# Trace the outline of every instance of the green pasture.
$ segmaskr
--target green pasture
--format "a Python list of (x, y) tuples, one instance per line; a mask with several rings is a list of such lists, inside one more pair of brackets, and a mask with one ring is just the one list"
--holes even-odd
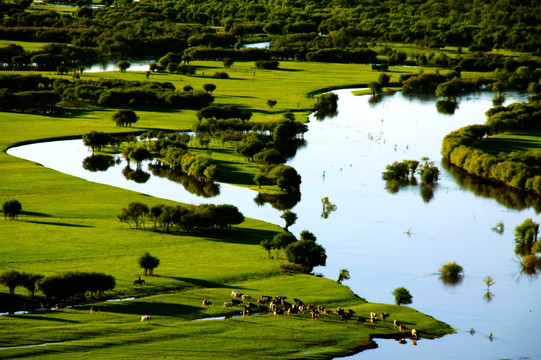
[(9, 45), (18, 45), (22, 47), (26, 51), (37, 51), (43, 49), (44, 46), (48, 45), (48, 43), (38, 42), (20, 41), (10, 40), (0, 39), (0, 47), (5, 47)]
[(490, 137), (482, 140), (476, 147), (488, 153), (492, 154), (528, 151), (541, 151), (541, 131), (531, 130), (533, 131), (521, 132), (510, 132), (502, 134), (490, 136)]
[[(391, 319), (400, 319), (409, 329), (416, 328), (420, 336), (430, 338), (452, 330), (445, 325), (408, 307), (381, 304), (367, 303), (351, 294), (348, 288), (331, 280), (302, 275), (280, 275), (269, 279), (244, 281), (231, 286), (224, 285), (210, 289), (185, 291), (181, 293), (158, 295), (128, 301), (93, 304), (95, 309), (99, 307), (99, 312), (91, 313), (88, 305), (62, 311), (41, 312), (33, 314), (0, 317), (1, 328), (6, 330), (0, 346), (7, 344), (14, 346), (30, 344), (57, 343), (46, 346), (1, 350), (0, 356), (36, 358), (57, 358), (64, 355), (74, 359), (102, 356), (110, 358), (127, 357), (193, 358), (200, 359), (255, 358), (322, 359), (355, 352), (375, 345), (369, 340), (370, 334), (401, 334), (394, 326)], [(270, 314), (221, 320), (191, 321), (200, 318), (239, 313), (240, 307), (224, 311), (222, 303), (230, 299), (231, 290), (238, 290), (256, 297), (267, 294), (280, 294), (289, 298), (297, 297), (307, 302), (325, 306), (335, 311), (337, 306), (349, 308), (359, 315), (369, 317), (370, 312), (386, 312), (392, 315), (388, 320), (373, 326), (368, 323), (360, 324), (355, 320), (345, 323), (334, 314), (320, 316), (319, 320), (312, 320), (309, 314), (283, 315), (276, 317)], [(141, 314), (150, 315), (153, 319), (144, 323), (140, 322)], [(202, 299), (208, 299), (213, 303), (208, 308), (201, 305)]]
[[(168, 234), (150, 231), (131, 230), (115, 216), (132, 201), (150, 205), (174, 203), (169, 201), (68, 176), (1, 152), (0, 157), (0, 202), (17, 198), (22, 204), (23, 212), (16, 221), (0, 221), (0, 272), (11, 270), (47, 275), (59, 274), (68, 271), (102, 272), (115, 276), (117, 285), (107, 296), (117, 298), (136, 296), (134, 301), (100, 303), (98, 299), (87, 299), (101, 311), (90, 315), (90, 303), (74, 309), (0, 317), (0, 347), (7, 347), (57, 342), (53, 345), (0, 350), (0, 357), (79, 358), (101, 357), (112, 358), (232, 358), (324, 358), (351, 353), (373, 345), (368, 335), (396, 333), (390, 322), (373, 327), (352, 322), (346, 324), (334, 317), (311, 320), (308, 315), (275, 318), (271, 315), (216, 321), (189, 322), (193, 319), (236, 313), (241, 309), (225, 309), (220, 305), (229, 300), (232, 288), (256, 297), (263, 295), (281, 295), (330, 307), (347, 307), (366, 317), (370, 311), (385, 311), (417, 330), (424, 337), (439, 336), (453, 331), (448, 326), (406, 307), (367, 303), (333, 280), (298, 274), (287, 274), (279, 266), (286, 262), (273, 251), (271, 260), (259, 243), (281, 231), (279, 226), (248, 218), (244, 223), (230, 230), (188, 234)], [(205, 76), (184, 77), (168, 74), (152, 74), (149, 80), (172, 81), (178, 88), (188, 83), (197, 88), (208, 82), (216, 83), (216, 102), (241, 105), (253, 110), (255, 120), (278, 119), (285, 110), (297, 111), (299, 120), (309, 112), (315, 101), (305, 95), (323, 88), (337, 88), (369, 83), (380, 75), (368, 66), (283, 62), (279, 71), (255, 70), (252, 63), (235, 63), (230, 80), (217, 80), (206, 76), (222, 69), (220, 62), (197, 62), (201, 72), (204, 66)], [(67, 109), (63, 115), (54, 117), (15, 113), (0, 113), (0, 147), (3, 151), (15, 143), (68, 136), (77, 136), (93, 130), (109, 132), (141, 131), (147, 129), (190, 129), (197, 120), (194, 111), (155, 109), (135, 109), (140, 118), (133, 128), (116, 128), (110, 118), (117, 109), (88, 108), (84, 109)], [(215, 152), (222, 162), (231, 162), (227, 177), (242, 185), (245, 174), (254, 171), (253, 164), (242, 163), (230, 148), (215, 146)], [(145, 277), (145, 287), (134, 287), (133, 282), (142, 272), (136, 260), (147, 251), (161, 260), (154, 277)], [(83, 78), (114, 77), (145, 80), (144, 73), (83, 74)], [(0, 312), (12, 301), (7, 288), (0, 286)], [(25, 289), (17, 288), (15, 298), (30, 302)], [(276, 99), (279, 103), (271, 110), (266, 105), (267, 99)], [(201, 299), (210, 299), (214, 304), (208, 308), (201, 307)], [(141, 324), (140, 315), (152, 315), (151, 322)], [(391, 69), (393, 76), (416, 69)]]

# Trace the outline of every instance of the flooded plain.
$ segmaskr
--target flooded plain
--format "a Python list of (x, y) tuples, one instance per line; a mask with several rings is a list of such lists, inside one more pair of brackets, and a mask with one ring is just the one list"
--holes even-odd
[[(514, 228), (528, 218), (540, 223), (541, 200), (503, 187), (487, 185), (442, 164), (440, 152), (442, 138), (451, 131), (470, 124), (485, 123), (484, 112), (492, 106), (492, 94), (482, 93), (461, 98), (454, 116), (437, 113), (434, 98), (408, 98), (399, 93), (385, 97), (376, 103), (370, 103), (368, 96), (354, 97), (349, 90), (335, 91), (339, 96), (338, 115), (319, 121), (311, 116), (305, 144), (289, 162), (302, 176), (300, 201), (290, 209), (298, 215), (297, 223), (289, 228), (297, 235), (304, 229), (312, 231), (327, 250), (327, 266), (314, 269), (330, 279), (337, 279), (340, 269), (348, 268), (352, 279), (344, 281), (354, 292), (372, 302), (393, 303), (392, 289), (405, 286), (413, 296), (413, 307), (451, 325), (458, 333), (435, 340), (419, 340), (416, 346), (376, 338), (379, 348), (354, 355), (353, 359), (388, 359), (394, 357), (405, 359), (541, 359), (541, 348), (537, 343), (541, 328), (541, 285), (537, 276), (523, 275), (514, 250)], [(154, 196), (189, 203), (232, 203), (247, 216), (283, 225), (281, 210), (254, 200), (258, 194), (248, 189), (219, 183), (219, 196), (203, 197), (189, 192), (179, 183), (152, 175), (144, 185), (126, 180), (122, 174), (125, 163), (114, 166), (105, 172), (90, 172), (82, 168), (83, 159), (91, 154), (79, 139), (30, 145), (9, 149), (9, 154), (37, 162), (47, 167), (92, 181), (129, 189)], [(441, 169), (440, 181), (432, 192), (413, 184), (393, 194), (386, 190), (381, 175), (387, 164), (407, 159), (420, 161), (426, 157)], [(439, 266), (454, 260), (464, 268), (464, 280), (455, 286), (443, 285), (437, 274)], [(324, 218), (321, 200), (325, 196), (337, 209)], [(495, 280), (489, 297), (482, 279), (489, 275)], [(506, 227), (502, 235), (490, 229), (502, 221)], [(525, 96), (514, 94), (506, 103), (525, 100)]]

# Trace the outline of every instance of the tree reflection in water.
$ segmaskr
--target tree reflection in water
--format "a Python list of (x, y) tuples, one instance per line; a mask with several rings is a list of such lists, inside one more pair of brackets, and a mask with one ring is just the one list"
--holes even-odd
[(458, 185), (464, 189), (468, 189), (478, 196), (495, 199), (499, 203), (509, 208), (520, 210), (526, 209), (532, 207), (538, 215), (541, 211), (541, 197), (527, 192), (514, 189), (506, 186), (493, 183), (486, 180), (469, 174), (460, 168), (451, 164), (443, 158), (441, 162), (443, 168), (449, 171)]
[(220, 190), (219, 185), (210, 180), (202, 179), (172, 168), (166, 165), (160, 164), (149, 164), (149, 169), (153, 175), (165, 178), (169, 180), (180, 184), (188, 191), (193, 194), (206, 198), (214, 197), (220, 194)]
[(301, 199), (301, 192), (297, 191), (289, 194), (279, 195), (275, 195), (260, 193), (254, 198), (254, 202), (259, 206), (262, 206), (268, 203), (274, 208), (281, 211), (290, 209), (294, 207)]
[(142, 184), (146, 183), (150, 178), (150, 174), (138, 168), (135, 170), (131, 169), (129, 165), (127, 165), (122, 171), (123, 176), (128, 180), (133, 181), (137, 183)]
[(93, 172), (103, 171), (107, 171), (110, 167), (116, 164), (115, 157), (108, 155), (93, 155), (86, 157), (83, 161), (82, 165), (84, 169)]

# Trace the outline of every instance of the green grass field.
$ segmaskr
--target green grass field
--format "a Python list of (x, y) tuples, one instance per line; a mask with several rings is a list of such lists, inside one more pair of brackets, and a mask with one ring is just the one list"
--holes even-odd
[(507, 153), (521, 151), (539, 151), (541, 148), (541, 131), (537, 130), (538, 131), (518, 132), (512, 132), (491, 136), (487, 139), (485, 139), (478, 145), (476, 147), (490, 154)]
[[(360, 315), (382, 311), (418, 330), (422, 337), (439, 336), (453, 331), (450, 327), (407, 307), (367, 303), (333, 280), (298, 274), (286, 274), (279, 266), (286, 260), (270, 259), (259, 243), (282, 230), (278, 226), (249, 218), (231, 231), (178, 235), (132, 230), (115, 218), (122, 208), (135, 201), (152, 205), (172, 202), (72, 177), (0, 152), (0, 202), (16, 198), (22, 203), (23, 212), (16, 221), (0, 221), (0, 272), (11, 270), (49, 275), (71, 271), (102, 272), (115, 276), (117, 287), (106, 295), (117, 298), (136, 296), (134, 301), (100, 303), (98, 299), (91, 305), (101, 308), (97, 314), (89, 314), (90, 304), (61, 312), (53, 311), (22, 315), (0, 316), (0, 348), (58, 342), (53, 345), (7, 349), (0, 349), (0, 358), (24, 357), (85, 359), (93, 357), (124, 358), (268, 358), (322, 359), (355, 352), (374, 345), (369, 339), (370, 334), (398, 333), (390, 321), (373, 327), (352, 322), (344, 323), (335, 316), (314, 321), (307, 315), (275, 318), (271, 315), (216, 321), (190, 322), (197, 318), (237, 313), (241, 308), (224, 310), (221, 304), (229, 300), (232, 288), (257, 297), (263, 295), (297, 297), (306, 302), (333, 308), (340, 306), (354, 309)], [(367, 66), (284, 62), (280, 71), (255, 70), (252, 63), (235, 63), (230, 80), (217, 80), (203, 76), (188, 78), (165, 74), (152, 75), (150, 80), (171, 81), (178, 87), (188, 83), (197, 88), (208, 82), (217, 83), (216, 102), (243, 105), (254, 111), (256, 121), (277, 118), (286, 110), (298, 110), (298, 119), (307, 114), (315, 101), (304, 95), (331, 86), (340, 87), (366, 83), (380, 76)], [(76, 109), (61, 117), (52, 117), (2, 112), (0, 123), (0, 148), (4, 150), (17, 142), (78, 135), (90, 131), (123, 132), (128, 129), (115, 127), (110, 118), (116, 109)], [(195, 111), (157, 111), (153, 109), (136, 109), (140, 119), (131, 130), (158, 129), (190, 129), (196, 120)], [(133, 287), (133, 281), (142, 273), (136, 261), (146, 250), (160, 259), (160, 264), (143, 287)], [(110, 77), (144, 80), (144, 73), (83, 74), (83, 78)], [(206, 75), (222, 69), (217, 61), (196, 64), (205, 67)], [(0, 286), (0, 308), (10, 299), (7, 288)], [(237, 163), (228, 170), (233, 179), (235, 172), (246, 171), (247, 164)], [(239, 157), (224, 148), (222, 161), (231, 161)], [(267, 109), (266, 100), (272, 98), (279, 102), (273, 109)], [(201, 307), (201, 299), (210, 299), (214, 304), (208, 308)], [(140, 315), (152, 315), (151, 322), (141, 324)], [(17, 287), (16, 296), (27, 296), (27, 291)], [(242, 176), (236, 175), (239, 185), (243, 182)]]

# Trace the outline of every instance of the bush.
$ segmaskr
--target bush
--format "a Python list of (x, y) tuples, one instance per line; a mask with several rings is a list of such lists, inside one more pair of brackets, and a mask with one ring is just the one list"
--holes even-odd
[(225, 79), (229, 79), (229, 76), (227, 72), (220, 71), (222, 72), (216, 72), (213, 76), (214, 78)]
[(395, 299), (395, 303), (398, 305), (407, 305), (412, 303), (412, 296), (408, 290), (404, 287), (400, 287), (395, 289), (392, 293), (394, 295)]
[(455, 283), (459, 281), (463, 275), (463, 268), (455, 262), (454, 261), (446, 264), (442, 265), (438, 271), (439, 271), (441, 279), (445, 282)]
[(278, 69), (279, 65), (279, 63), (278, 61), (266, 60), (259, 60), (261, 61), (256, 61), (255, 66), (259, 69), (274, 70)]

